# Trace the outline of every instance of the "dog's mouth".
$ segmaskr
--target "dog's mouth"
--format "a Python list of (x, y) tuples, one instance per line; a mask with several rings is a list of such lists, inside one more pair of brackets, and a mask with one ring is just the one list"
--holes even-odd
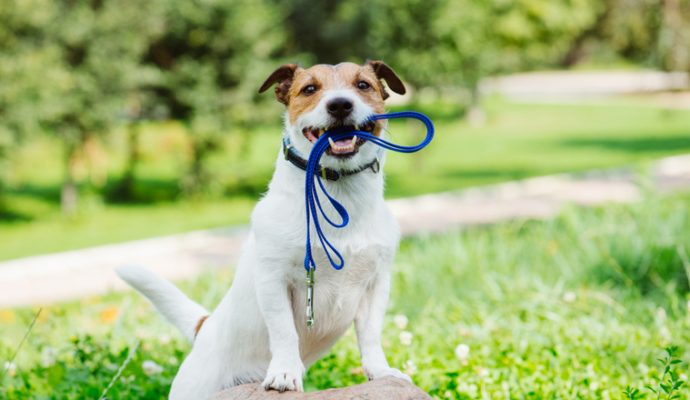
[[(360, 125), (334, 125), (325, 128), (319, 127), (306, 127), (301, 130), (306, 139), (314, 144), (322, 134), (327, 131), (332, 130), (343, 132), (348, 132), (358, 130), (373, 134), (377, 124), (372, 120)], [(329, 138), (330, 147), (326, 151), (327, 154), (338, 157), (345, 158), (352, 156), (357, 153), (361, 145), (365, 143), (365, 140), (354, 135), (351, 137), (339, 140), (333, 140)]]

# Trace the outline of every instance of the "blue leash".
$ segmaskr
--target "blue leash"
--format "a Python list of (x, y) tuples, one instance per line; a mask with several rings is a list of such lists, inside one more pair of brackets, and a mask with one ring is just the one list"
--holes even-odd
[[(349, 215), (344, 206), (330, 195), (323, 184), (322, 177), (317, 173), (321, 156), (330, 147), (329, 138), (335, 141), (351, 138), (355, 135), (377, 145), (381, 148), (403, 153), (410, 153), (419, 151), (430, 143), (434, 134), (434, 127), (432, 122), (426, 115), (416, 112), (408, 111), (373, 115), (368, 119), (372, 121), (387, 119), (397, 119), (410, 118), (420, 120), (427, 128), (426, 136), (422, 142), (413, 146), (404, 146), (392, 143), (364, 131), (356, 130), (346, 132), (335, 130), (326, 132), (320, 136), (313, 146), (307, 161), (305, 191), (306, 219), (306, 237), (304, 267), (307, 273), (307, 326), (311, 327), (314, 323), (313, 300), (314, 274), (316, 266), (312, 253), (310, 228), (313, 223), (315, 232), (332, 267), (337, 270), (343, 269), (345, 263), (343, 257), (337, 249), (326, 237), (321, 227), (320, 216), (330, 225), (336, 228), (344, 228), (349, 222)], [(334, 221), (327, 216), (323, 209), (317, 193), (317, 187), (319, 188), (330, 204), (340, 217), (340, 222)], [(314, 184), (318, 181), (318, 186)]]

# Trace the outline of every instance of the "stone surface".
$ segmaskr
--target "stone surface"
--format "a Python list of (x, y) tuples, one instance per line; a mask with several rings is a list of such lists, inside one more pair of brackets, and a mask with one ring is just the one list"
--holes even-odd
[(374, 380), (358, 385), (337, 389), (330, 389), (311, 393), (266, 391), (258, 383), (242, 385), (225, 390), (216, 395), (212, 400), (336, 400), (340, 399), (353, 400), (423, 400), (432, 399), (429, 395), (417, 387), (400, 379), (390, 377)]

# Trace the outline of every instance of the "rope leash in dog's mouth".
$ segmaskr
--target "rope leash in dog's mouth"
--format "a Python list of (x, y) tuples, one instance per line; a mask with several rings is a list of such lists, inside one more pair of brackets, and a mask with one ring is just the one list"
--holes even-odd
[[(330, 225), (336, 228), (343, 228), (349, 223), (349, 215), (345, 207), (330, 195), (324, 186), (322, 178), (318, 173), (320, 158), (330, 145), (328, 138), (334, 141), (351, 138), (355, 136), (371, 142), (385, 149), (403, 153), (410, 153), (418, 151), (427, 146), (432, 140), (434, 133), (434, 125), (426, 115), (416, 112), (408, 111), (373, 115), (369, 119), (373, 121), (385, 119), (399, 119), (410, 118), (420, 120), (427, 128), (426, 136), (422, 142), (413, 146), (404, 146), (392, 143), (364, 131), (357, 130), (345, 132), (339, 131), (325, 131), (314, 144), (309, 156), (306, 169), (305, 197), (306, 215), (306, 237), (304, 267), (306, 271), (307, 295), (306, 314), (308, 327), (313, 326), (314, 322), (313, 294), (314, 290), (314, 273), (316, 266), (312, 253), (310, 228), (313, 223), (316, 234), (331, 265), (334, 269), (339, 270), (343, 268), (345, 263), (343, 257), (333, 244), (327, 239), (320, 225), (319, 214)], [(315, 181), (318, 182), (318, 187), (341, 219), (340, 223), (331, 220), (325, 213), (319, 200)]]

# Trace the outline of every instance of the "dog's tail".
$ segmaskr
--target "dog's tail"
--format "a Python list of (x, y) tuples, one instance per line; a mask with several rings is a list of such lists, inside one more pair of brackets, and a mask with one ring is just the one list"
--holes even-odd
[(177, 327), (188, 340), (193, 341), (199, 329), (209, 314), (207, 310), (192, 300), (170, 282), (162, 278), (145, 268), (130, 266), (116, 268), (116, 273), (125, 281), (150, 300), (158, 311), (172, 324)]

